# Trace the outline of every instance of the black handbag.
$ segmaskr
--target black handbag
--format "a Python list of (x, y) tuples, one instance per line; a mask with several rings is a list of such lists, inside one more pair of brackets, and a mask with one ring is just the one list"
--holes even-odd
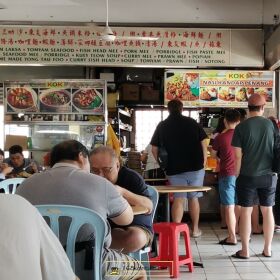
[(274, 139), (273, 154), (272, 171), (278, 174), (280, 173), (280, 140), (279, 129), (273, 122), (274, 126)]
[(162, 128), (159, 132), (160, 142), (160, 146), (158, 148), (158, 159), (157, 159), (161, 169), (165, 171), (167, 169), (168, 161), (168, 154), (163, 142), (163, 137), (162, 132), (163, 134)]
[(166, 147), (160, 146), (158, 149), (158, 162), (160, 166), (161, 169), (166, 170), (168, 163), (168, 154), (165, 148)]

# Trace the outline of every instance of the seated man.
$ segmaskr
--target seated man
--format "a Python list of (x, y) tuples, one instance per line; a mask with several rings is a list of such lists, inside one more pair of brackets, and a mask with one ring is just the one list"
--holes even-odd
[(0, 218), (1, 222), (0, 239), (1, 279), (12, 280), (17, 279), (40, 280), (74, 280), (76, 277), (72, 270), (70, 262), (64, 250), (59, 241), (51, 230), (35, 207), (34, 207), (27, 201), (21, 197), (16, 195), (0, 195)]
[(14, 145), (9, 148), (9, 159), (5, 159), (5, 163), (6, 163), (13, 168), (12, 172), (7, 175), (7, 177), (11, 178), (16, 177), (28, 178), (29, 177), (33, 174), (39, 172), (41, 168), (40, 167), (36, 162), (28, 158), (24, 158), (23, 154), (23, 150), (21, 146), (17, 145)]
[(134, 171), (123, 166), (120, 168), (120, 163), (116, 154), (110, 147), (101, 146), (91, 151), (90, 156), (91, 171), (96, 174), (106, 178), (115, 185), (116, 190), (127, 200), (130, 205), (140, 205), (146, 207), (148, 210), (148, 214), (136, 215), (133, 221), (129, 226), (121, 227), (115, 224), (112, 224), (112, 241), (111, 248), (120, 249), (127, 253), (136, 251), (151, 244), (153, 238), (151, 212), (153, 208), (152, 202), (149, 198), (147, 187), (142, 177)]
[[(75, 140), (68, 140), (54, 146), (50, 155), (50, 165), (52, 168), (48, 169), (44, 172), (36, 174), (24, 181), (17, 189), (17, 193), (25, 198), (35, 205), (42, 204), (64, 204), (80, 206), (91, 209), (99, 213), (106, 222), (108, 217), (115, 223), (119, 225), (125, 225), (130, 224), (133, 218), (133, 213), (131, 208), (125, 199), (121, 196), (110, 182), (96, 175), (90, 174), (88, 155), (87, 149), (79, 142)], [(104, 247), (102, 258), (103, 264), (103, 275), (102, 279), (111, 279), (110, 272), (116, 269), (121, 273), (113, 278), (114, 279), (146, 279), (145, 272), (139, 262), (119, 252), (109, 249), (111, 242), (111, 233), (109, 225), (106, 232)], [(79, 241), (88, 241), (92, 240), (92, 232), (89, 227), (85, 227), (78, 237)], [(93, 279), (89, 271), (81, 270), (81, 267), (77, 267), (77, 274), (82, 280)], [(130, 261), (130, 267), (126, 266)]]

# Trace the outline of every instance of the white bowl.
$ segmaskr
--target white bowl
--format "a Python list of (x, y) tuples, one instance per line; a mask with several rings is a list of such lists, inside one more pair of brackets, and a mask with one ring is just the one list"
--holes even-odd
[[(82, 88), (73, 93), (72, 102), (74, 108), (80, 112), (89, 112), (100, 111), (100, 107), (102, 106), (103, 102), (103, 97), (99, 91), (95, 89), (91, 88)], [(86, 100), (84, 100), (85, 103), (89, 102), (91, 103), (87, 104), (84, 105), (78, 102), (76, 99), (82, 96), (83, 96), (85, 99), (87, 94), (88, 96), (88, 101)], [(92, 94), (95, 94), (97, 98), (98, 98), (102, 101), (97, 105), (95, 107), (92, 103), (94, 102), (94, 99), (92, 99)], [(91, 102), (89, 101), (92, 100)]]
[(28, 87), (11, 87), (7, 92), (6, 97), (7, 103), (13, 110), (17, 112), (30, 110), (32, 108), (37, 106), (37, 95), (35, 91), (32, 88)]
[[(69, 105), (71, 101), (71, 96), (70, 92), (64, 89), (48, 89), (42, 91), (39, 96), (40, 102), (45, 106), (52, 108), (57, 108), (64, 107)], [(48, 98), (48, 103), (46, 99), (46, 98)]]

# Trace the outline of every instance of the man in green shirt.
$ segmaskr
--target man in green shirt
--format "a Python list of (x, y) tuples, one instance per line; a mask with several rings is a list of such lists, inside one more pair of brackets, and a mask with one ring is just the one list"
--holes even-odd
[(252, 94), (248, 100), (249, 118), (237, 126), (234, 133), (232, 144), (235, 149), (236, 165), (235, 169), (237, 178), (236, 182), (238, 203), (241, 207), (241, 212), (239, 224), (242, 249), (231, 256), (241, 259), (249, 259), (249, 243), (251, 231), (251, 215), (255, 197), (259, 197), (260, 206), (263, 217), (263, 229), (265, 242), (262, 255), (266, 257), (271, 257), (271, 246), (274, 229), (274, 219), (272, 209), (274, 204), (277, 176), (276, 174), (272, 173), (273, 146), (274, 142), (274, 128), (271, 121), (263, 117), (265, 103), (265, 99), (262, 95), (256, 94)]

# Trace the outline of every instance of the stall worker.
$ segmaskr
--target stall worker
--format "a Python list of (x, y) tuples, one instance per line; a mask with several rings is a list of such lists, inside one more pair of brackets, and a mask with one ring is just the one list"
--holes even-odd
[(142, 177), (136, 172), (124, 166), (121, 166), (119, 159), (112, 148), (104, 146), (100, 146), (91, 151), (90, 156), (90, 164), (92, 173), (99, 175), (109, 180), (113, 184), (114, 184), (117, 191), (127, 200), (130, 205), (138, 205), (143, 206), (148, 209), (148, 213), (135, 216), (132, 223), (128, 226), (122, 227), (112, 223), (112, 241), (111, 248), (120, 249), (125, 253), (134, 252), (142, 248), (151, 245), (153, 237), (151, 211), (152, 213), (153, 206), (152, 202), (149, 198), (148, 190)]

